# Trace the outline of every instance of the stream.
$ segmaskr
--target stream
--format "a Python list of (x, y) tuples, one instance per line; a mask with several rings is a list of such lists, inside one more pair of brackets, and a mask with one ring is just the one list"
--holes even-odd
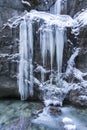
[[(41, 113), (37, 115), (33, 114), (38, 112), (36, 111), (44, 110), (46, 109), (44, 107), (43, 109), (43, 104), (38, 102), (24, 102), (16, 100), (0, 100), (0, 130), (73, 130), (75, 129), (71, 129), (71, 125), (76, 126), (76, 130), (87, 130), (87, 109), (81, 109), (70, 106), (65, 106), (60, 108), (61, 110), (61, 114), (55, 115), (50, 115), (47, 111), (43, 112), (41, 111)], [(65, 127), (66, 125), (70, 126), (69, 128)], [(65, 119), (65, 123), (64, 121)]]

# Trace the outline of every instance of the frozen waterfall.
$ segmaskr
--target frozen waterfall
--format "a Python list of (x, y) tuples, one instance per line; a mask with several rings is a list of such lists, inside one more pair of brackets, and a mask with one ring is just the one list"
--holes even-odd
[[(40, 59), (42, 63), (43, 69), (41, 69), (41, 80), (40, 82), (44, 83), (45, 79), (45, 74), (46, 72), (42, 70), (46, 69), (46, 62), (49, 61), (50, 75), (50, 82), (52, 85), (52, 69), (53, 71), (54, 67), (56, 63), (57, 70), (56, 70), (58, 74), (57, 78), (59, 79), (60, 73), (61, 73), (62, 65), (63, 50), (64, 44), (64, 31), (65, 27), (70, 27), (73, 25), (73, 21), (72, 18), (66, 15), (56, 15), (56, 18), (53, 14), (37, 11), (34, 10), (30, 12), (25, 14), (21, 19), (20, 28), (20, 42), (19, 51), (20, 55), (19, 70), (19, 74), (18, 78), (19, 78), (18, 82), (20, 95), (21, 95), (21, 99), (24, 100), (33, 95), (34, 77), (33, 64), (35, 59), (34, 58), (35, 52), (34, 54), (36, 48), (34, 46), (36, 43), (35, 35), (36, 35), (38, 31), (39, 42), (38, 40), (39, 50), (41, 55), (41, 59)], [(35, 28), (34, 24), (35, 24), (38, 23), (38, 28)], [(19, 22), (17, 21), (16, 21), (17, 23)]]

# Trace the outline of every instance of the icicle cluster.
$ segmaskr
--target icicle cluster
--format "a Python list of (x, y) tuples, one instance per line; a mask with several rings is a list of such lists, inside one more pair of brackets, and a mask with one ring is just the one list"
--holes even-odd
[[(29, 13), (26, 13), (22, 18), (22, 20), (20, 26), (20, 49), (19, 47), (20, 55), (19, 73), (19, 90), (21, 97), (22, 100), (24, 100), (33, 95), (33, 84), (34, 80), (33, 73), (33, 49), (34, 51), (33, 41), (34, 37), (33, 36), (33, 23), (37, 22), (38, 21), (43, 20), (42, 25), (41, 23), (39, 28), (38, 28), (40, 36), (40, 48), (42, 60), (43, 66), (44, 69), (45, 62), (48, 57), (47, 55), (49, 54), (50, 60), (51, 74), (52, 76), (52, 72), (54, 60), (54, 56), (56, 56), (57, 69), (58, 75), (58, 79), (61, 72), (62, 64), (63, 51), (64, 43), (64, 28), (73, 26), (73, 22), (72, 18), (66, 15), (61, 15), (56, 15), (56, 13), (58, 14), (60, 9), (61, 8), (59, 6), (57, 11), (56, 9), (55, 15), (52, 14), (43, 12), (39, 12), (34, 10)], [(43, 83), (44, 81), (44, 71), (41, 71), (41, 77)], [(58, 0), (57, 3), (60, 6), (61, 0)], [(52, 79), (51, 77), (50, 83), (52, 83)], [(51, 12), (53, 13), (55, 11)], [(16, 22), (18, 23), (17, 20)]]
[[(51, 73), (53, 68), (54, 56), (56, 52), (56, 58), (57, 66), (58, 76), (61, 72), (62, 62), (63, 53), (64, 41), (64, 30), (62, 29), (60, 29), (56, 26), (55, 25), (53, 29), (52, 26), (47, 26), (49, 27), (45, 27), (40, 30), (40, 45), (42, 57), (43, 62), (43, 66), (44, 68), (46, 57), (47, 59), (47, 53), (51, 54), (50, 55), (50, 59), (51, 71)], [(43, 82), (44, 80), (44, 75), (43, 73), (42, 80)]]

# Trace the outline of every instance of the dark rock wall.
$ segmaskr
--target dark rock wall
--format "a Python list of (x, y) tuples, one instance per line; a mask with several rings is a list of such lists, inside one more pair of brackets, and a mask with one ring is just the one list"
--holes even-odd
[(5, 27), (5, 28), (0, 31), (0, 97), (4, 97), (2, 96), (7, 97), (8, 95), (8, 97), (12, 96), (10, 97), (17, 97), (18, 95), (17, 81), (18, 71), (18, 61), (19, 57), (18, 50), (19, 43), (18, 36), (19, 36), (18, 34), (18, 30), (16, 29), (12, 29), (8, 26)]
[[(77, 46), (81, 48), (82, 48), (80, 54), (76, 59), (76, 67), (82, 71), (83, 72), (87, 72), (87, 26), (86, 26), (82, 28), (81, 27), (80, 33), (77, 37), (77, 38), (76, 42), (74, 36), (72, 38), (72, 36), (69, 32), (69, 37), (72, 42), (73, 44), (74, 42), (74, 47), (78, 47)], [(67, 14), (72, 16), (73, 18), (74, 16), (74, 15), (80, 11), (81, 11), (87, 8), (87, 0), (67, 0)]]
[(17, 69), (18, 59), (18, 44), (19, 46), (18, 41), (18, 35), (17, 30), (13, 29), (11, 29), (11, 28), (7, 26), (3, 29), (2, 28), (3, 24), (5, 24), (8, 20), (9, 19), (15, 16), (17, 16), (21, 14), (23, 12), (24, 8), (20, 0), (14, 0), (16, 1), (10, 0), (0, 0), (0, 29), (1, 27), (0, 34), (0, 97), (18, 97), (17, 79), (17, 75), (18, 67)]
[(80, 33), (78, 37), (78, 43), (81, 49), (81, 51), (78, 57), (77, 56), (77, 60), (76, 63), (78, 64), (76, 64), (79, 69), (83, 72), (87, 72), (87, 26), (85, 26), (80, 29)]
[(0, 0), (0, 27), (3, 27), (1, 26), (9, 20), (7, 19), (13, 18), (11, 17), (17, 16), (23, 12), (24, 8), (23, 3), (22, 5), (21, 0), (13, 0), (15, 1), (11, 0)]

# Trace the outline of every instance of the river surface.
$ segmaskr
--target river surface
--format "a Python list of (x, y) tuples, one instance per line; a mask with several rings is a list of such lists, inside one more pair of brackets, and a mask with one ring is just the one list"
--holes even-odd
[[(36, 102), (23, 102), (15, 100), (0, 100), (0, 130), (65, 130), (64, 127), (65, 124), (62, 122), (64, 118), (68, 118), (72, 120), (74, 126), (76, 126), (77, 130), (87, 130), (87, 109), (78, 109), (71, 106), (65, 106), (61, 108), (61, 114), (57, 115), (49, 115), (47, 112), (43, 113), (43, 112), (41, 113), (37, 116), (34, 115), (34, 113), (38, 113), (36, 112), (43, 109), (43, 104)], [(67, 128), (66, 130), (68, 130)], [(71, 128), (70, 130), (72, 130)]]

